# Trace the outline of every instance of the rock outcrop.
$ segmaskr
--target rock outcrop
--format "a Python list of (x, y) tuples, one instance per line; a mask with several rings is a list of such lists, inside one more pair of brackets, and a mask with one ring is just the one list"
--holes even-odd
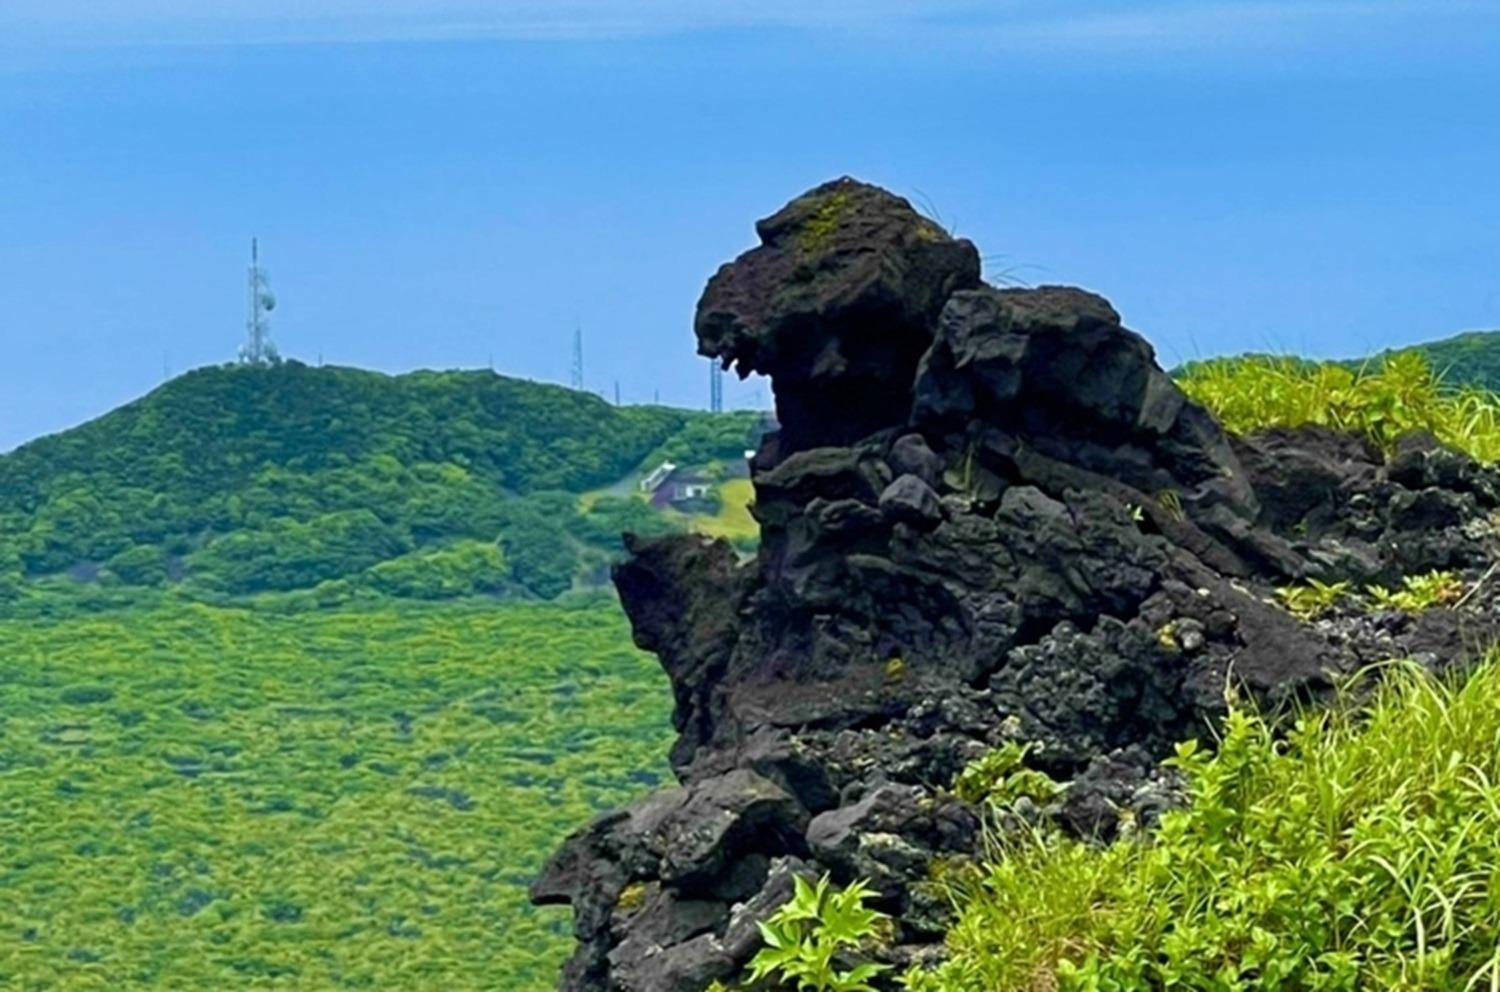
[(923, 960), (942, 934), (943, 907), (923, 883), (936, 859), (976, 854), (982, 815), (950, 791), (964, 765), (1007, 740), (1030, 743), (1029, 762), (1070, 785), (1049, 812), (1074, 830), (1108, 837), (1123, 815), (1151, 818), (1167, 800), (1155, 763), (1176, 741), (1204, 732), (1221, 712), (1230, 683), (1269, 702), (1321, 695), (1338, 675), (1395, 654), (1453, 658), (1494, 630), (1484, 612), (1299, 621), (1271, 601), (1272, 587), (1305, 579), (1383, 581), (1438, 567), (1476, 571), (1488, 564), (1500, 479), (1425, 437), (1410, 438), (1390, 461), (1356, 439), (1312, 428), (1232, 439), (1157, 366), (1151, 347), (1101, 297), (1073, 288), (999, 289), (981, 283), (978, 253), (881, 189), (844, 178), (807, 193), (758, 226), (762, 244), (714, 275), (697, 310), (699, 351), (773, 382), (781, 431), (766, 438), (752, 465), (762, 541), (756, 558), (743, 563), (727, 545), (690, 536), (636, 541), (614, 577), (640, 646), (658, 654), (675, 688), (675, 786), (603, 818), (568, 840), (532, 890), (536, 902), (572, 904), (578, 946), (561, 982), (567, 992), (696, 992), (736, 973), (756, 948), (755, 924), (788, 897), (792, 874), (831, 872), (839, 882), (868, 878), (897, 922), (893, 961)]

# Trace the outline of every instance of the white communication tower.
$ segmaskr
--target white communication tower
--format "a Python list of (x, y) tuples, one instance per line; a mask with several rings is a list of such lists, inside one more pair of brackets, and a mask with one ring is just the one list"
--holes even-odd
[(242, 364), (257, 365), (270, 365), (279, 362), (279, 355), (270, 338), (269, 313), (275, 309), (276, 299), (270, 289), (268, 275), (260, 266), (258, 256), (258, 241), (252, 238), (252, 253), (248, 279), (248, 300), (247, 341), (240, 349), (239, 357)]

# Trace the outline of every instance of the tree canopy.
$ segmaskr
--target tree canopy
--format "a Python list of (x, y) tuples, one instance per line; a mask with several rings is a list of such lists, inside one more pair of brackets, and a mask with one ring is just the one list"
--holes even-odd
[[(0, 456), (0, 603), (30, 583), (81, 579), (143, 587), (180, 586), (220, 597), (302, 589), (333, 583), (418, 599), (491, 592), (550, 598), (590, 575), (601, 576), (622, 530), (663, 531), (678, 525), (636, 498), (627, 480), (644, 464), (740, 459), (762, 420), (754, 412), (717, 415), (658, 406), (616, 407), (591, 394), (477, 371), (423, 372), (394, 376), (350, 368), (318, 368), (287, 361), (273, 366), (221, 366), (192, 371), (103, 417)], [(579, 496), (597, 489), (614, 494), (582, 501)]]

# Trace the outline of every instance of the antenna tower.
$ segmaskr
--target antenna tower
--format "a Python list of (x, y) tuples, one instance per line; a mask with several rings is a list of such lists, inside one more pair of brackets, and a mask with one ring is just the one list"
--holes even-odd
[(584, 389), (584, 367), (583, 334), (580, 325), (575, 327), (573, 346), (573, 362), (571, 376), (571, 387), (580, 391)]
[(269, 313), (275, 309), (276, 301), (270, 289), (268, 275), (260, 266), (258, 258), (258, 241), (252, 238), (252, 252), (248, 278), (248, 299), (247, 340), (240, 350), (239, 357), (242, 364), (257, 365), (270, 365), (279, 361), (279, 354), (270, 339)]
[(716, 413), (723, 413), (723, 369), (718, 361), (710, 358), (710, 411)]

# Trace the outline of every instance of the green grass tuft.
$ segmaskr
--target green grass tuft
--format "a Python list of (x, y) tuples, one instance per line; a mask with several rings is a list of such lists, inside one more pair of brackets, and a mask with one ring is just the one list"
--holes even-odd
[(1215, 754), (1184, 744), (1173, 761), (1190, 780), (1191, 804), (1165, 816), (1156, 834), (1097, 848), (1047, 830), (995, 840), (983, 871), (956, 889), (962, 917), (948, 937), (951, 960), (935, 972), (908, 974), (905, 985), (914, 992), (1114, 992), (1169, 988), (1189, 990), (1489, 990), (1500, 984), (1500, 659), (1493, 658), (1467, 678), (1440, 680), (1411, 665), (1398, 664), (1382, 675), (1371, 702), (1304, 714), (1281, 739), (1263, 718), (1240, 706), (1232, 709)]
[(1402, 435), (1419, 430), (1430, 431), (1442, 442), (1483, 462), (1500, 461), (1500, 396), (1480, 389), (1448, 387), (1421, 353), (1403, 352), (1383, 357), (1379, 363), (1356, 371), (1339, 365), (1315, 363), (1293, 357), (1251, 356), (1191, 363), (1178, 372), (1178, 383), (1190, 397), (1207, 407), (1229, 431), (1244, 433), (1276, 427), (1319, 425), (1360, 433), (1388, 453)]

